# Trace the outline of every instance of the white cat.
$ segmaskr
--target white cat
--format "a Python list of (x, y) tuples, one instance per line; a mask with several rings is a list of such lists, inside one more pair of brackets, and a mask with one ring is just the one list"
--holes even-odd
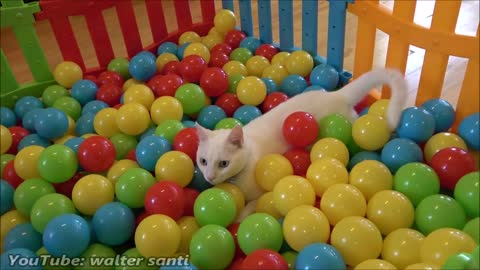
[(372, 88), (387, 84), (392, 90), (392, 96), (386, 114), (386, 119), (391, 130), (395, 130), (407, 100), (407, 86), (403, 74), (398, 71), (390, 69), (378, 69), (364, 74), (337, 91), (330, 92), (316, 91), (306, 92), (293, 97), (274, 108), (265, 114), (255, 119), (243, 127), (237, 126), (230, 130), (225, 129), (212, 131), (204, 128), (197, 124), (197, 131), (199, 138), (199, 145), (197, 153), (197, 163), (206, 180), (215, 186), (227, 180), (239, 187), (244, 194), (247, 202), (255, 200), (265, 192), (257, 184), (255, 178), (255, 168), (257, 161), (267, 154), (272, 153), (284, 154), (291, 146), (287, 143), (282, 134), (282, 126), (285, 118), (294, 112), (299, 111), (307, 112), (314, 116), (317, 120), (331, 113), (338, 113), (343, 115), (353, 122), (358, 116), (353, 107), (364, 98)]

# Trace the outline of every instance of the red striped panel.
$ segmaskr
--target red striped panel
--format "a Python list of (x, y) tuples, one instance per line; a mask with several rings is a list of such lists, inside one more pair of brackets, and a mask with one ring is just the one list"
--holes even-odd
[(96, 53), (97, 57), (100, 67), (106, 67), (110, 61), (114, 58), (114, 54), (112, 46), (110, 41), (109, 36), (103, 16), (101, 10), (97, 10), (93, 12), (85, 15), (86, 20), (88, 29), (90, 33)]
[(175, 11), (177, 19), (178, 29), (181, 31), (187, 29), (192, 26), (192, 18), (190, 10), (189, 2), (185, 0), (175, 0), (174, 4), (175, 8)]
[(49, 19), (50, 23), (64, 60), (68, 61), (72, 61), (78, 64), (84, 72), (86, 70), (84, 62), (76, 39), (73, 32), (70, 22), (66, 16), (57, 16)]
[(168, 34), (164, 15), (161, 1), (155, 0), (147, 0), (145, 2), (148, 15), (151, 29), (154, 43), (159, 41), (165, 38)]
[(123, 37), (128, 55), (130, 58), (142, 50), (142, 45), (137, 23), (135, 19), (135, 16), (131, 1), (123, 0), (125, 1), (119, 1), (116, 7), (116, 9)]
[(215, 5), (214, 1), (206, 0), (202, 0), (201, 3), (201, 9), (203, 21), (205, 23), (213, 22), (215, 14)]

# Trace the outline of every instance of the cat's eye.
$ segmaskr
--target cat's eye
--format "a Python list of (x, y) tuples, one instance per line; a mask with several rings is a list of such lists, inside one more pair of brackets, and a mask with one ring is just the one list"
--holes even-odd
[(228, 167), (229, 163), (229, 161), (225, 160), (221, 160), (223, 161), (219, 161), (218, 166), (220, 168), (224, 168)]
[(207, 160), (204, 158), (200, 158), (200, 163), (201, 165), (206, 166), (207, 164)]

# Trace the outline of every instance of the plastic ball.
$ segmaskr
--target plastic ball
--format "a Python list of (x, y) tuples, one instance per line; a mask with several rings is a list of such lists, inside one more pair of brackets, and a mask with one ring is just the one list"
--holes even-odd
[(112, 71), (107, 70), (100, 73), (95, 81), (99, 86), (103, 86), (108, 84), (112, 84), (122, 88), (124, 81), (124, 80), (120, 73)]
[(241, 190), (240, 189), (240, 188), (233, 184), (225, 182), (222, 183), (214, 186), (217, 187), (215, 188), (221, 189), (227, 192), (233, 197), (236, 207), (236, 216), (238, 217), (244, 208), (245, 206), (245, 196)]
[(16, 156), (14, 160), (14, 167), (17, 174), (23, 179), (27, 179), (39, 177), (40, 175), (39, 171), (37, 167), (37, 162), (39, 159), (40, 155), (44, 149), (44, 148), (40, 146), (32, 145), (33, 146), (28, 146), (19, 151)]
[(324, 138), (317, 141), (313, 146), (310, 153), (310, 157), (313, 163), (314, 161), (327, 157), (335, 158), (336, 159), (343, 163), (344, 166), (347, 166), (349, 159), (349, 152), (347, 147), (341, 141), (334, 138)]
[(52, 107), (58, 109), (62, 111), (69, 116), (74, 120), (76, 120), (80, 117), (81, 113), (81, 104), (75, 99), (71, 97), (59, 97), (55, 102)]
[(231, 60), (224, 64), (222, 68), (226, 74), (230, 76), (236, 74), (243, 75), (241, 76), (246, 76), (248, 75), (248, 71), (245, 65), (242, 63), (238, 61), (234, 60)]
[(179, 61), (178, 57), (174, 54), (172, 53), (167, 52), (160, 54), (156, 59), (156, 67), (159, 72), (162, 72), (166, 64), (173, 61)]
[[(42, 100), (44, 104), (48, 107), (51, 107), (58, 98), (66, 96), (69, 96), (69, 93), (66, 88), (60, 85), (52, 85), (45, 88), (45, 89), (42, 94)], [(72, 89), (71, 93), (74, 98), (76, 98), (79, 93), (79, 90), (83, 88), (84, 87), (78, 87), (83, 85), (85, 80), (79, 80), (79, 81), (72, 85)], [(92, 87), (93, 89), (93, 85), (88, 85)], [(85, 92), (90, 92), (87, 90), (85, 90)], [(82, 96), (87, 93), (81, 93), (83, 95)], [(95, 96), (93, 96), (94, 100)]]
[(231, 129), (235, 127), (236, 126), (242, 126), (242, 123), (238, 120), (234, 118), (224, 118), (217, 123), (214, 128), (215, 130), (222, 129)]
[(268, 59), (264, 57), (259, 55), (254, 56), (248, 55), (250, 56), (246, 62), (244, 63), (246, 68), (247, 68), (248, 74), (249, 76), (253, 76), (260, 77), (262, 76), (264, 69), (271, 65)]
[[(370, 114), (374, 114), (379, 116), (383, 118), (385, 118), (387, 109), (389, 105), (390, 101), (389, 99), (380, 99), (376, 101), (371, 105), (370, 105), (367, 113)], [(406, 109), (402, 112), (404, 113), (410, 109)]]
[(147, 257), (166, 257), (174, 255), (179, 246), (181, 238), (181, 230), (175, 221), (166, 215), (158, 214), (151, 215), (142, 220), (136, 229), (135, 234), (135, 243), (136, 247), (142, 256)]
[(144, 206), (145, 197), (147, 192), (151, 186), (155, 184), (155, 179), (151, 173), (144, 169), (140, 168), (129, 168), (120, 176), (115, 186), (115, 194), (118, 200), (128, 206), (132, 208), (138, 208)]
[(422, 151), (420, 147), (414, 142), (409, 139), (401, 138), (397, 138), (392, 140), (385, 144), (381, 152), (381, 160), (392, 172), (396, 172), (400, 167), (408, 163), (417, 162), (421, 162), (423, 159)]
[(214, 52), (211, 52), (209, 66), (212, 67), (222, 68), (226, 63), (230, 60), (228, 55), (222, 52), (218, 51)]
[(216, 188), (212, 188), (202, 192), (197, 198), (194, 205), (194, 214), (196, 219), (200, 226), (211, 224), (219, 225), (225, 227), (232, 223), (236, 215), (237, 215), (236, 206), (233, 196), (228, 192), (221, 189)]
[(149, 127), (150, 121), (150, 115), (148, 109), (141, 104), (137, 103), (129, 103), (124, 105), (119, 108), (116, 117), (116, 123), (119, 130), (125, 134), (130, 135), (138, 135), (142, 133)]
[(95, 174), (91, 174), (83, 177), (74, 185), (72, 192), (72, 200), (76, 208), (80, 213), (87, 215), (93, 215), (97, 209), (110, 202), (114, 200), (114, 187), (110, 181), (105, 177), (101, 175)]
[(139, 166), (137, 162), (127, 159), (123, 159), (116, 161), (109, 169), (107, 173), (107, 177), (113, 185), (115, 185), (119, 178), (127, 169), (132, 168), (139, 168)]
[(480, 113), (475, 113), (469, 115), (462, 120), (458, 128), (458, 133), (460, 136), (466, 143), (469, 148), (477, 151), (480, 150)]
[[(117, 255), (115, 251), (111, 247), (98, 243), (94, 243), (89, 246), (81, 256), (84, 261), (84, 263), (80, 266), (75, 267), (76, 270), (84, 270), (97, 269), (105, 266), (109, 262), (113, 261)], [(98, 262), (95, 266), (94, 264), (94, 259), (99, 257), (104, 258), (103, 265), (98, 266)], [(128, 261), (126, 264), (128, 265)]]
[(302, 112), (300, 111), (289, 114), (283, 122), (282, 128), (284, 137), (290, 145), (297, 147), (304, 147), (309, 145), (313, 143), (317, 137), (319, 132), (318, 124), (313, 116), (306, 112)]
[(227, 118), (226, 114), (222, 108), (216, 105), (210, 105), (205, 107), (200, 111), (200, 112), (197, 118), (197, 122), (202, 126), (208, 129), (212, 130), (214, 129), (216, 124), (221, 120)]
[(93, 216), (92, 224), (97, 240), (101, 243), (113, 246), (125, 243), (132, 236), (134, 232), (135, 218), (132, 210), (125, 205), (119, 202), (111, 202), (106, 204), (105, 204), (96, 210)]
[[(12, 161), (15, 157), (14, 155), (10, 154), (1, 154), (0, 157), (0, 175), (4, 175), (3, 174), (4, 169), (8, 162)], [(13, 167), (13, 162), (12, 165)]]
[(435, 120), (435, 133), (448, 131), (453, 124), (455, 119), (455, 111), (452, 105), (446, 100), (439, 98), (431, 99), (421, 104), (421, 107), (425, 109), (430, 112), (433, 116)]
[(40, 176), (44, 179), (52, 183), (60, 183), (64, 182), (73, 177), (78, 168), (78, 164), (76, 156), (74, 151), (68, 147), (64, 145), (53, 145), (44, 149), (40, 155), (38, 159), (37, 167)]
[(339, 221), (332, 231), (331, 238), (331, 245), (339, 251), (347, 265), (354, 267), (365, 260), (378, 258), (382, 250), (382, 246), (383, 242), (381, 234), (377, 227), (372, 222), (365, 218), (356, 216), (350, 216), (352, 217), (347, 217)]
[(53, 73), (54, 78), (57, 83), (66, 88), (71, 88), (75, 82), (81, 79), (82, 79), (83, 73), (83, 72), (79, 65), (71, 61), (64, 61), (57, 65), (54, 70)]
[(346, 144), (351, 140), (352, 136), (352, 125), (348, 119), (344, 116), (340, 114), (334, 113), (336, 114), (330, 114), (320, 119), (319, 123), (320, 131), (320, 138), (325, 138), (329, 137), (337, 139), (341, 141)]
[(144, 106), (146, 107), (144, 108), (150, 109), (152, 104), (154, 101), (154, 95), (152, 91), (148, 86), (141, 84), (136, 84), (138, 85), (134, 85), (125, 91), (124, 96), (124, 104), (134, 103), (138, 103)]
[(400, 138), (406, 138), (411, 140), (417, 143), (421, 143), (426, 141), (434, 134), (435, 126), (435, 120), (433, 116), (430, 112), (423, 108), (419, 107), (411, 107), (404, 110), (401, 116), (400, 122), (396, 130), (397, 133)]
[(157, 49), (157, 55), (159, 55), (163, 53), (167, 52), (171, 53), (176, 54), (178, 47), (178, 45), (172, 42), (163, 42), (162, 45), (161, 43)]
[(462, 149), (453, 147), (448, 147), (434, 154), (429, 163), (432, 168), (436, 172), (440, 179), (440, 183), (442, 188), (450, 190), (454, 189), (456, 184), (460, 178), (467, 174), (478, 170), (476, 163), (472, 156), (466, 151)]
[(285, 78), (289, 75), (287, 70), (284, 66), (274, 65), (270, 65), (264, 69), (263, 74), (262, 72), (262, 77), (272, 79), (277, 85), (281, 85), (281, 84)]
[(40, 265), (41, 259), (35, 252), (25, 248), (15, 248), (7, 251), (2, 254), (0, 258), (0, 269), (19, 270), (42, 270), (44, 266)]
[(1, 178), (8, 182), (13, 188), (17, 188), (23, 180), (23, 179), (18, 176), (15, 171), (14, 166), (14, 160), (11, 160), (5, 165), (2, 176)]
[(265, 99), (262, 105), (262, 110), (264, 114), (277, 106), (282, 103), (288, 100), (288, 96), (283, 93), (279, 92), (275, 92), (268, 94), (268, 95)]
[(190, 128), (185, 128), (179, 131), (175, 136), (173, 142), (173, 150), (179, 151), (183, 152), (189, 156), (191, 160), (196, 160), (196, 155), (199, 142), (199, 140), (196, 129), (192, 127), (188, 127)]
[(245, 78), (246, 77), (240, 74), (232, 74), (228, 76), (228, 82), (229, 86), (228, 87), (228, 92), (231, 93), (236, 93), (236, 91), (238, 84), (241, 80)]
[(108, 104), (102, 101), (98, 100), (93, 100), (84, 105), (83, 109), (82, 110), (82, 115), (88, 114), (92, 114), (94, 115), (101, 110), (105, 108), (108, 108), (109, 106)]
[[(72, 86), (71, 93), (72, 97), (76, 99), (81, 105), (84, 105), (90, 101), (95, 100), (96, 94), (98, 90), (98, 88), (96, 84), (90, 80), (79, 80)], [(52, 102), (52, 104), (50, 106), (54, 104)]]
[[(82, 136), (86, 134), (90, 134), (95, 133), (95, 115), (91, 113), (87, 113), (87, 114), (82, 115), (77, 121), (75, 125), (75, 134), (79, 136)], [(105, 112), (110, 112), (115, 111), (116, 114), (116, 109), (110, 108), (106, 108), (109, 110)], [(101, 131), (101, 127), (97, 127), (100, 129)], [(98, 124), (98, 119), (97, 121), (97, 126)]]
[(477, 171), (465, 175), (460, 178), (456, 185), (454, 189), (454, 197), (457, 202), (460, 203), (469, 217), (478, 217), (480, 213), (480, 189), (479, 191), (480, 183), (480, 173)]
[(415, 213), (415, 223), (419, 230), (426, 235), (438, 229), (448, 227), (462, 230), (466, 222), (466, 216), (465, 211), (459, 203), (449, 196), (436, 194), (438, 195), (431, 195), (422, 200), (417, 206)]
[[(116, 120), (117, 115), (119, 110), (112, 108), (106, 108), (99, 111), (94, 117), (93, 126), (97, 134), (106, 137), (111, 137), (120, 132), (117, 125)], [(83, 115), (82, 118), (87, 116)], [(77, 125), (78, 128), (78, 122)]]
[(454, 147), (463, 149), (468, 150), (467, 146), (461, 137), (453, 133), (447, 132), (441, 132), (432, 136), (426, 143), (424, 147), (424, 155), (427, 162), (429, 162), (436, 153), (443, 149), (450, 147)]
[(401, 192), (409, 198), (412, 203), (416, 206), (426, 197), (439, 193), (440, 189), (440, 184), (438, 176), (430, 166), (422, 163), (415, 162), (413, 163), (409, 163), (399, 168), (395, 174), (394, 179), (394, 190)]
[(290, 53), (285, 51), (282, 51), (277, 53), (272, 57), (271, 62), (271, 64), (274, 65), (285, 66), (286, 64), (286, 60), (290, 55)]
[(215, 46), (223, 42), (223, 38), (220, 34), (216, 33), (211, 33), (203, 37), (202, 38), (202, 44), (205, 45), (208, 50), (210, 50)]
[(310, 156), (309, 152), (303, 149), (299, 148), (292, 148), (284, 153), (283, 156), (287, 158), (292, 166), (293, 170), (293, 174), (300, 176), (306, 176), (307, 171), (309, 167), (311, 164)]
[(1, 215), (13, 209), (14, 204), (14, 195), (15, 189), (6, 181), (2, 179), (0, 181), (0, 215)]
[(363, 149), (371, 151), (375, 151), (380, 149), (389, 141), (390, 137), (390, 131), (388, 127), (387, 123), (384, 119), (379, 116), (371, 114), (367, 114), (360, 117), (353, 123), (352, 130), (352, 134), (354, 142)]
[(247, 255), (259, 249), (269, 249), (275, 251), (279, 250), (283, 242), (282, 229), (278, 221), (270, 215), (262, 213), (256, 213), (248, 216), (241, 222), (237, 232), (238, 243), (242, 251)]
[(218, 11), (215, 16), (214, 19), (214, 25), (216, 30), (221, 33), (226, 33), (231, 30), (235, 28), (236, 22), (236, 17), (234, 13), (230, 10), (226, 9), (221, 9), (223, 10)]
[(45, 138), (51, 139), (58, 138), (64, 135), (67, 131), (69, 126), (69, 122), (66, 114), (62, 111), (58, 109), (54, 108), (48, 108), (43, 110), (38, 113), (38, 120), (35, 124), (35, 129), (39, 135)]
[(233, 49), (234, 49), (238, 48), (241, 42), (242, 41), (247, 37), (245, 33), (243, 31), (235, 29), (232, 29), (225, 34), (224, 41), (227, 44)]
[(33, 226), (38, 232), (42, 233), (49, 222), (54, 218), (63, 214), (74, 214), (76, 210), (72, 201), (67, 197), (63, 195), (55, 193), (47, 194), (41, 197), (33, 204), (32, 209), (30, 215), (30, 219)]
[(420, 254), (420, 249), (424, 241), (425, 237), (419, 232), (415, 230), (408, 228), (400, 228), (389, 233), (384, 239), (381, 257), (385, 260), (393, 264), (396, 268), (400, 269), (404, 269), (409, 265), (420, 262), (421, 261)]
[(345, 167), (341, 162), (334, 158), (325, 157), (312, 162), (308, 168), (306, 173), (306, 177), (313, 187), (317, 196), (323, 196), (324, 192), (331, 186), (335, 184), (344, 183), (344, 184), (348, 183), (348, 172)]
[(478, 264), (475, 263), (475, 258), (470, 254), (465, 252), (461, 252), (453, 255), (449, 257), (448, 258), (442, 267), (442, 269), (478, 269)]
[(182, 85), (184, 81), (179, 75), (175, 74), (167, 74), (165, 75), (157, 75), (152, 78), (148, 81), (147, 86), (152, 90), (155, 95), (159, 97), (166, 96), (174, 96), (177, 89)]
[(167, 152), (172, 150), (172, 146), (168, 140), (162, 137), (156, 136), (147, 136), (139, 142), (137, 146), (135, 151), (137, 160), (139, 165), (143, 168), (149, 171), (154, 171), (157, 161), (161, 156)]
[(197, 85), (190, 83), (188, 83), (183, 85), (178, 88), (175, 94), (175, 98), (181, 103), (184, 113), (188, 114), (192, 114), (197, 113), (205, 106), (205, 94), (201, 88)]
[[(279, 54), (279, 49), (274, 46), (270, 44), (261, 44), (255, 51), (255, 55), (259, 55), (264, 57), (268, 59), (270, 61), (272, 61), (272, 59), (278, 52)], [(273, 65), (273, 62), (272, 63)]]
[(238, 83), (236, 91), (238, 98), (242, 104), (247, 105), (257, 106), (263, 102), (266, 96), (266, 87), (262, 80), (256, 77), (252, 76), (247, 76)]
[(191, 83), (196, 83), (200, 81), (201, 76), (208, 66), (206, 61), (201, 57), (197, 55), (192, 54), (194, 55), (189, 55), (182, 59), (179, 66), (178, 65), (178, 70), (184, 80), (185, 81)]
[(183, 110), (182, 105), (176, 98), (168, 96), (163, 96), (156, 99), (151, 106), (150, 111), (151, 117), (153, 121), (157, 125), (166, 120), (181, 120), (183, 114)]
[(296, 261), (294, 269), (304, 270), (313, 269), (325, 270), (330, 269), (347, 269), (343, 258), (339, 251), (334, 247), (328, 244), (322, 243), (314, 243), (307, 246), (299, 252)]
[(203, 58), (203, 59), (207, 64), (210, 60), (210, 52), (208, 48), (203, 43), (199, 42), (193, 42), (186, 46), (186, 47), (183, 54), (184, 58), (190, 55), (197, 55)]
[(282, 178), (293, 174), (293, 168), (291, 164), (287, 158), (279, 154), (269, 154), (264, 156), (256, 163), (255, 172), (255, 179), (257, 183), (262, 188), (267, 191), (272, 191), (276, 183)]
[(290, 210), (298, 206), (303, 205), (314, 205), (315, 201), (315, 193), (314, 188), (310, 182), (306, 179), (299, 176), (295, 176), (291, 175), (283, 178), (278, 181), (273, 190), (274, 198), (274, 204), (276, 208), (282, 215), (286, 215)]
[(234, 257), (234, 252), (235, 244), (231, 233), (226, 229), (218, 225), (210, 224), (211, 225), (206, 225), (197, 230), (193, 236), (190, 243), (190, 258), (192, 263), (200, 269), (225, 269), (230, 264)]
[(227, 116), (228, 117), (232, 117), (234, 113), (238, 108), (242, 106), (237, 96), (237, 95), (230, 93), (224, 93), (224, 94), (217, 98), (216, 102), (215, 100), (215, 105), (216, 105), (223, 109)]
[(136, 138), (130, 135), (126, 135), (121, 133), (118, 133), (110, 138), (110, 140), (114, 146), (116, 154), (116, 160), (119, 160), (125, 158), (129, 151), (134, 150), (138, 142), (137, 142)]
[(282, 217), (282, 215), (276, 208), (274, 204), (274, 196), (273, 192), (267, 192), (263, 194), (257, 199), (255, 211), (257, 213), (265, 213), (272, 216), (273, 217), (278, 219), (278, 218)]
[(108, 170), (115, 160), (116, 155), (115, 150), (113, 143), (109, 140), (101, 136), (93, 136), (88, 138), (87, 138), (79, 145), (77, 157), (78, 157), (79, 165), (87, 171), (96, 173), (97, 172), (102, 172)]
[(107, 84), (100, 86), (96, 94), (96, 99), (105, 103), (112, 107), (120, 103), (121, 99), (123, 93), (121, 87), (112, 83), (107, 83)]
[(349, 176), (349, 184), (350, 184), (358, 188), (362, 193), (367, 201), (368, 201), (377, 193), (383, 190), (388, 190), (392, 189), (393, 185), (393, 179), (392, 175), (387, 167), (382, 163), (376, 160), (365, 160), (356, 164), (351, 170)]
[(469, 221), (466, 224), (462, 230), (464, 232), (470, 236), (475, 242), (478, 245), (480, 242), (480, 217), (477, 216), (476, 218), (473, 218)]
[(314, 63), (313, 58), (308, 52), (300, 50), (299, 51), (295, 51), (290, 54), (285, 60), (285, 66), (290, 74), (294, 74), (299, 75), (302, 77), (304, 77), (311, 73)]
[(267, 95), (268, 95), (274, 92), (278, 91), (278, 87), (276, 83), (271, 79), (269, 78), (261, 78), (264, 82), (267, 88)]
[(188, 254), (189, 250), (190, 243), (193, 236), (198, 230), (200, 227), (194, 217), (190, 216), (185, 216), (181, 218), (177, 221), (177, 223), (181, 230), (181, 240), (180, 245), (178, 249), (178, 252), (180, 252)]
[(302, 76), (294, 74), (285, 77), (280, 86), (281, 91), (288, 95), (287, 96), (291, 97), (299, 94), (303, 92), (307, 86), (308, 86), (306, 81)]
[(185, 195), (184, 191), (181, 186), (174, 182), (170, 181), (163, 181), (158, 183), (157, 183), (150, 187), (145, 196), (145, 209), (148, 213), (153, 214), (163, 214), (168, 216), (177, 221), (183, 214), (185, 202)]
[(64, 255), (71, 258), (80, 256), (87, 248), (90, 241), (90, 230), (88, 222), (83, 218), (74, 214), (63, 214), (53, 219), (46, 227), (43, 234), (43, 242), (48, 253), (57, 257)]
[(231, 61), (237, 61), (243, 64), (244, 65), (246, 65), (247, 61), (253, 56), (252, 52), (246, 48), (235, 48), (231, 53), (229, 57)]
[(229, 85), (228, 78), (227, 74), (220, 68), (216, 67), (210, 67), (205, 70), (202, 74), (200, 80), (200, 86), (209, 97), (217, 97), (227, 91)]
[(157, 136), (163, 137), (168, 140), (170, 144), (172, 144), (174, 139), (178, 132), (185, 128), (181, 121), (175, 120), (165, 120), (159, 124), (155, 130), (154, 134)]
[(317, 66), (311, 71), (310, 77), (310, 81), (312, 85), (317, 85), (323, 88), (328, 91), (332, 91), (332, 90), (336, 89), (339, 81), (339, 73), (333, 67), (326, 64), (321, 64)]
[[(30, 143), (30, 141), (40, 141), (37, 139), (40, 139), (48, 145), (51, 143), (46, 139), (42, 138), (41, 138), (36, 134), (30, 134), (30, 132), (26, 129), (22, 127), (18, 126), (13, 126), (7, 129), (10, 132), (11, 136), (11, 141), (10, 148), (6, 150), (8, 154), (16, 154), (18, 150), (24, 147), (28, 145), (34, 144), (36, 143)], [(23, 139), (27, 137), (29, 135), (33, 135), (35, 136), (35, 140), (29, 139), (27, 139), (23, 146), (20, 148), (20, 143)], [(1, 137), (1, 141), (0, 144), (4, 143), (8, 140), (8, 136), (4, 137)], [(3, 133), (7, 133), (6, 131)]]
[(42, 246), (42, 235), (34, 229), (30, 223), (24, 223), (18, 225), (14, 227), (7, 233), (3, 242), (3, 247), (5, 251), (18, 248), (23, 248), (28, 249), (35, 252)]
[(17, 100), (14, 106), (14, 111), (17, 117), (19, 118), (23, 118), (25, 114), (29, 112), (31, 110), (36, 109), (43, 108), (43, 103), (38, 98), (31, 96), (25, 96)]
[(16, 122), (16, 116), (14, 112), (9, 108), (1, 106), (0, 109), (0, 124), (8, 128), (8, 127), (15, 126)]
[(364, 216), (367, 210), (367, 203), (362, 193), (355, 186), (347, 184), (334, 184), (326, 189), (321, 198), (320, 204), (320, 208), (327, 218), (332, 226), (335, 226), (341, 219), (351, 216)]
[(189, 156), (182, 152), (176, 150), (167, 152), (160, 157), (157, 162), (155, 168), (155, 176), (158, 181), (165, 180), (171, 180), (176, 182), (183, 187), (187, 186), (193, 178), (194, 172), (194, 166), (193, 162), (189, 157)]
[(242, 269), (261, 269), (280, 270), (284, 270), (288, 269), (288, 264), (286, 260), (278, 253), (274, 251), (267, 249), (258, 249), (253, 252), (246, 257), (241, 264)]
[(141, 81), (146, 81), (152, 77), (155, 73), (157, 69), (156, 64), (156, 58), (154, 54), (150, 52), (146, 51), (142, 51), (133, 57), (130, 61), (128, 68), (129, 72), (134, 79)]
[(354, 269), (357, 270), (371, 270), (369, 269), (385, 270), (396, 269), (394, 265), (389, 262), (385, 260), (377, 259), (369, 259), (367, 260), (366, 260), (357, 265)]
[(120, 57), (116, 58), (115, 58), (110, 61), (107, 67), (107, 70), (110, 71), (116, 72), (121, 75), (124, 80), (125, 78), (125, 80), (130, 78), (129, 69), (128, 70), (129, 63), (128, 59)]

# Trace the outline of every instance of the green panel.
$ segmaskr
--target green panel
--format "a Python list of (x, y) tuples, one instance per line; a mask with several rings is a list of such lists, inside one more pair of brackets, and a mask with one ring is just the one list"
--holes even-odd
[(4, 95), (3, 92), (0, 98), (0, 105), (6, 107), (13, 108), (16, 101), (20, 98), (24, 96), (33, 96), (40, 97), (45, 89), (47, 87), (56, 83), (53, 79), (49, 81), (41, 82), (24, 84), (15, 90)]
[(0, 94), (2, 97), (7, 93), (13, 91), (19, 87), (19, 85), (15, 78), (13, 73), (9, 65), (6, 57), (3, 51), (3, 49), (0, 49), (0, 57), (1, 55), (0, 62)]

